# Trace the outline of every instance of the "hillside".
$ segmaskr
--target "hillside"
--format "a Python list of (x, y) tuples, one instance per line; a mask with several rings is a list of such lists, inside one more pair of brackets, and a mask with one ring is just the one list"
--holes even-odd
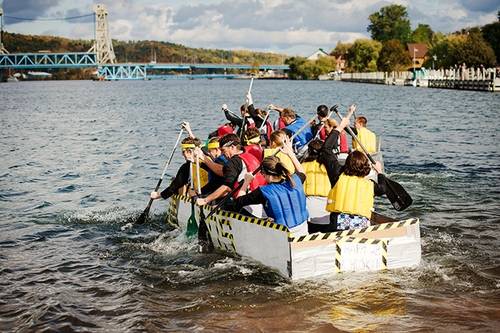
[[(226, 50), (212, 49), (192, 48), (177, 44), (167, 42), (149, 41), (123, 41), (113, 40), (113, 46), (118, 62), (148, 62), (152, 60), (153, 53), (156, 53), (156, 62), (211, 63), (234, 63), (257, 64), (282, 64), (286, 56), (280, 54), (248, 51), (244, 50), (236, 50), (232, 51)], [(5, 48), (12, 53), (47, 51), (54, 52), (86, 52), (92, 45), (92, 40), (76, 40), (52, 36), (28, 35), (14, 33), (4, 32), (3, 40)]]

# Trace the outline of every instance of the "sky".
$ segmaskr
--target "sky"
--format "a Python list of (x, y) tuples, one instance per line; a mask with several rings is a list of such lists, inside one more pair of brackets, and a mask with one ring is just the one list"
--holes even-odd
[[(5, 16), (42, 19), (68, 17), (91, 14), (94, 3), (104, 4), (108, 11), (109, 30), (112, 38), (122, 40), (150, 40), (165, 41), (193, 47), (228, 49), (245, 49), (308, 56), (321, 47), (328, 52), (333, 49), (338, 41), (351, 42), (358, 38), (370, 38), (367, 29), (369, 15), (390, 4), (400, 4), (406, 6), (413, 29), (420, 23), (430, 25), (433, 30), (448, 33), (467, 27), (487, 24), (497, 20), (497, 12), (500, 8), (500, 0), (417, 0), (395, 1), (373, 0), (228, 0), (104, 0), (97, 1), (83, 0), (0, 0)], [(4, 18), (5, 31), (29, 34), (53, 35), (71, 38), (93, 39), (93, 17), (63, 21), (26, 21)]]

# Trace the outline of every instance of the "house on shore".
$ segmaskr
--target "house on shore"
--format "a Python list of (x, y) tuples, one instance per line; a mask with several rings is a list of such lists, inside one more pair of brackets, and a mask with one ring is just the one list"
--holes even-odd
[(424, 63), (427, 59), (428, 48), (426, 44), (422, 43), (408, 43), (407, 46), (408, 53), (411, 59), (412, 59), (413, 65), (412, 67), (415, 67), (415, 69), (421, 69)]

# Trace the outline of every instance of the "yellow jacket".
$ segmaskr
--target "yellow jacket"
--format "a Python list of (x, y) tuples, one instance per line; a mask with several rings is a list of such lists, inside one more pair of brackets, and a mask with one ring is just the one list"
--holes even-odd
[(316, 196), (327, 197), (329, 192), (331, 189), (331, 184), (329, 179), (327, 173), (325, 166), (316, 161), (311, 161), (302, 163), (306, 175), (306, 179), (304, 183), (304, 191), (307, 196)]
[[(276, 155), (279, 159), (284, 165), (288, 170), (291, 174), (295, 173), (295, 168), (291, 159), (289, 156), (279, 151)], [(264, 158), (270, 156), (271, 156), (276, 152), (277, 148), (267, 148), (265, 149), (264, 150)]]
[(366, 217), (370, 220), (374, 203), (374, 185), (371, 180), (366, 179), (362, 177), (352, 176), (347, 176), (342, 173), (337, 182), (328, 195), (326, 210), (330, 212), (336, 212), (362, 216)]
[[(371, 131), (366, 128), (363, 127), (357, 130), (357, 136), (362, 145), (364, 146), (369, 154), (376, 153), (377, 151), (377, 142), (376, 135)], [(362, 149), (358, 146), (357, 142), (353, 138), (353, 148), (357, 150), (362, 151)]]

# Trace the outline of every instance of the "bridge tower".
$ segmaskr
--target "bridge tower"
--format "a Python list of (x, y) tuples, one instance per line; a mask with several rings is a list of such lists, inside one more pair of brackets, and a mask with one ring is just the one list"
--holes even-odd
[(97, 53), (97, 64), (113, 63), (112, 64), (116, 62), (116, 57), (113, 49), (112, 42), (109, 32), (108, 23), (107, 19), (108, 13), (104, 5), (100, 4), (94, 5), (95, 19), (95, 41), (93, 47), (88, 51)]
[(8, 54), (8, 51), (4, 48), (2, 40), (3, 36), (3, 10), (4, 9), (0, 8), (0, 54)]

